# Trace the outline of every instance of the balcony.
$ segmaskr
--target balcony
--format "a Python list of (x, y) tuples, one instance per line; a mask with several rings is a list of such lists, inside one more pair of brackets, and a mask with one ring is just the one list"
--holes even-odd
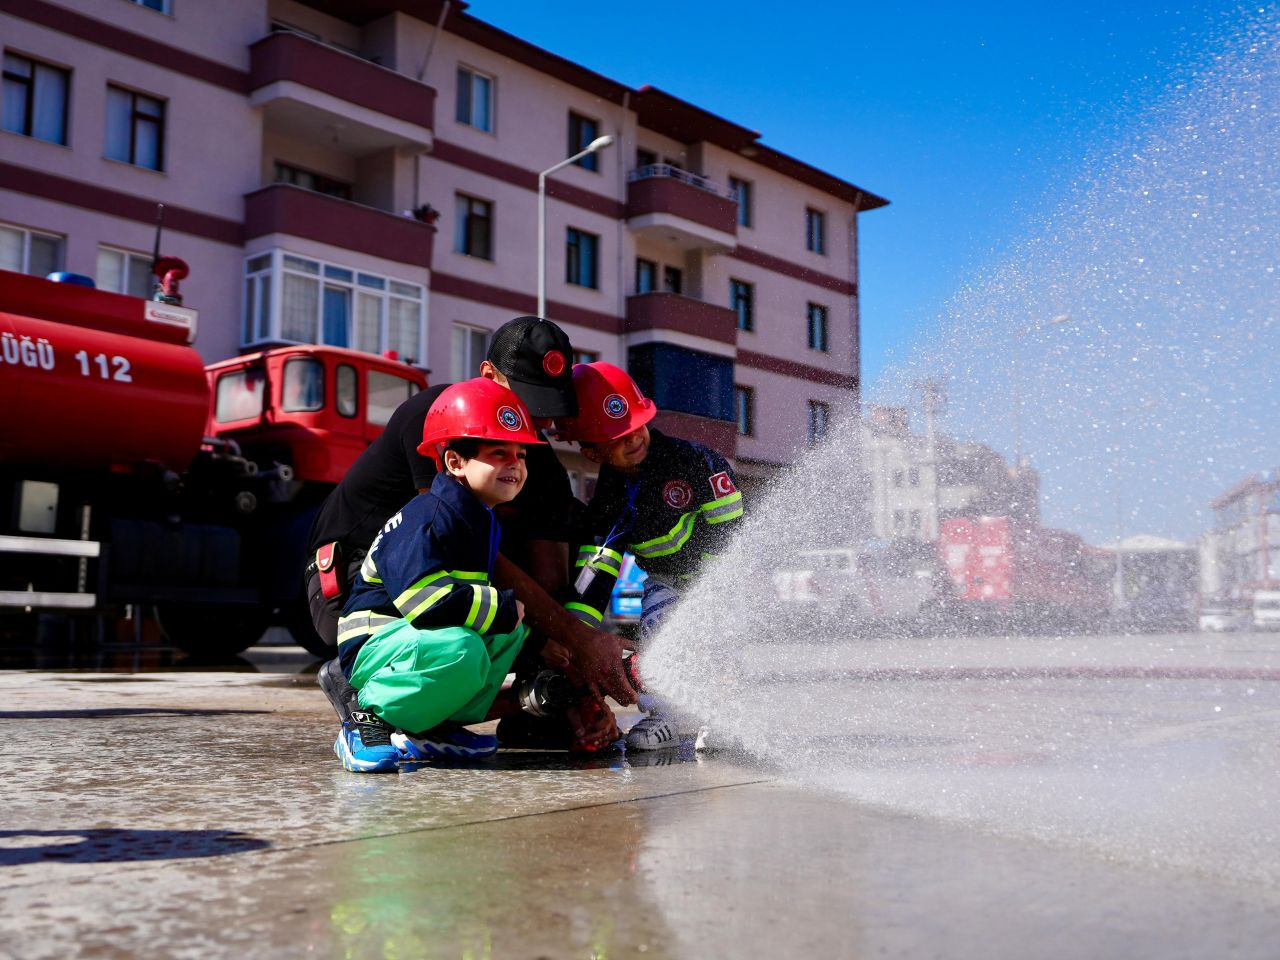
[(275, 32), (250, 45), (250, 104), (263, 109), (266, 128), (296, 139), (338, 148), (355, 157), (392, 147), (414, 153), (430, 149), (433, 141), (435, 89), (429, 86), (318, 41), (288, 32)]
[(653, 330), (672, 331), (734, 345), (737, 337), (737, 317), (733, 310), (693, 298), (667, 292), (653, 292), (627, 297), (624, 331), (628, 333)]
[(638, 233), (675, 244), (682, 249), (731, 249), (736, 246), (737, 202), (729, 192), (706, 178), (667, 164), (652, 164), (632, 171), (628, 176), (625, 213), (629, 228)]
[(245, 195), (245, 241), (271, 234), (283, 234), (303, 238), (401, 263), (427, 268), (431, 267), (435, 228), (414, 218), (398, 215), (286, 184), (275, 184)]

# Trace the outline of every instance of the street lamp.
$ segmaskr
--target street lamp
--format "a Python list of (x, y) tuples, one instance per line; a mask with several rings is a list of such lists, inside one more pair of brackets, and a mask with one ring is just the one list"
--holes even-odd
[(537, 251), (538, 293), (537, 316), (546, 319), (545, 235), (546, 201), (545, 187), (547, 177), (562, 168), (575, 162), (588, 155), (599, 151), (611, 145), (615, 141), (611, 135), (605, 135), (595, 139), (582, 150), (541, 172), (538, 177), (538, 236)]
[(1061, 314), (1050, 319), (1026, 326), (1014, 333), (1012, 343), (1012, 365), (1013, 409), (1015, 442), (1014, 465), (1015, 470), (1021, 471), (1022, 451), (1022, 422), (1021, 413), (1022, 401), (1020, 379), (1020, 345), (1023, 338), (1048, 326), (1067, 324), (1073, 319), (1067, 314)]

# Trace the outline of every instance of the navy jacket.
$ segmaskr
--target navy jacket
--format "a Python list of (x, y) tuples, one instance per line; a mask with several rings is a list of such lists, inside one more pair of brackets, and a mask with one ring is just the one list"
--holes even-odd
[(436, 474), (429, 491), (418, 495), (386, 522), (367, 554), (338, 625), (338, 660), (349, 678), (358, 652), (374, 631), (402, 617), (421, 630), (462, 625), (483, 635), (508, 633), (517, 626), (517, 610), (513, 592), (494, 588), (490, 583), (501, 530), (493, 512), (447, 473)]

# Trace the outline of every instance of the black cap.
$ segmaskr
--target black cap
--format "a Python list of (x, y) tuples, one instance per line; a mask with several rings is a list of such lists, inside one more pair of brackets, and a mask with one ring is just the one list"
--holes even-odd
[(567, 334), (553, 322), (533, 316), (522, 316), (509, 321), (495, 331), (490, 342), (487, 358), (494, 367), (508, 379), (510, 386), (525, 404), (532, 416), (543, 418), (577, 415), (578, 407), (572, 376), (572, 349)]

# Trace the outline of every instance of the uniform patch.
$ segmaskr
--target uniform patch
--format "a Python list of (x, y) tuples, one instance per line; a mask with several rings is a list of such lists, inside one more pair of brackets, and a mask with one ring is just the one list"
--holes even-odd
[(501, 426), (508, 430), (513, 432), (521, 430), (523, 426), (523, 421), (519, 412), (510, 406), (502, 406), (497, 412), (497, 419)]
[(625, 398), (618, 394), (610, 394), (603, 402), (603, 409), (605, 414), (612, 419), (621, 419), (627, 417), (629, 410), (629, 406)]
[(732, 479), (727, 471), (723, 471), (710, 477), (709, 480), (713, 494), (717, 498), (725, 496), (736, 492), (736, 487)]
[(689, 483), (682, 480), (670, 480), (664, 486), (662, 492), (663, 501), (670, 507), (674, 509), (683, 510), (691, 504), (693, 499), (693, 490)]
[(560, 377), (564, 372), (566, 368), (566, 360), (564, 355), (559, 351), (553, 350), (547, 352), (542, 359), (542, 367), (547, 374), (552, 377)]

